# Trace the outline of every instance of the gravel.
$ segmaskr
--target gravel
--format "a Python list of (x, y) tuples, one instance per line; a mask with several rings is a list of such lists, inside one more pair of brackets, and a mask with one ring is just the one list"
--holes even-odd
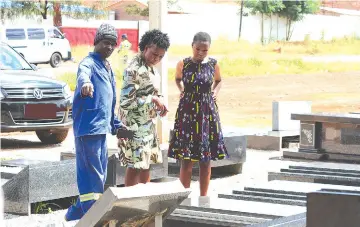
[(66, 210), (61, 210), (46, 214), (33, 214), (29, 216), (19, 216), (15, 215), (7, 214), (4, 215), (5, 220), (4, 222), (5, 226), (3, 227), (18, 227), (22, 226), (31, 227), (74, 227), (78, 221), (74, 221), (68, 222), (65, 221), (64, 216), (66, 212)]

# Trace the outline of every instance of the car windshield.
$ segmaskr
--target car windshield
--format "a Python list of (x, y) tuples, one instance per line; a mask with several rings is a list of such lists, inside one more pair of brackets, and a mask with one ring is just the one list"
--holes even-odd
[(3, 44), (0, 44), (0, 70), (32, 70), (32, 67), (14, 50), (7, 45)]

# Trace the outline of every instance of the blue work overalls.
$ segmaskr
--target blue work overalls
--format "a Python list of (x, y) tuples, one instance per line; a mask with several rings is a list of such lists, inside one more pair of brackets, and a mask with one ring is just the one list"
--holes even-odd
[[(104, 185), (106, 180), (107, 168), (107, 155), (106, 134), (110, 133), (115, 135), (117, 128), (121, 127), (121, 123), (117, 118), (114, 113), (116, 102), (116, 87), (114, 74), (111, 70), (107, 70), (104, 62), (98, 53), (91, 53), (80, 63), (77, 75), (77, 86), (74, 93), (73, 112), (73, 128), (75, 139), (77, 179), (79, 194), (76, 204), (72, 205), (68, 210), (65, 217), (68, 221), (80, 219), (90, 208), (101, 195), (104, 191)], [(94, 90), (93, 97), (81, 97), (81, 89), (84, 84), (90, 82), (93, 84)]]

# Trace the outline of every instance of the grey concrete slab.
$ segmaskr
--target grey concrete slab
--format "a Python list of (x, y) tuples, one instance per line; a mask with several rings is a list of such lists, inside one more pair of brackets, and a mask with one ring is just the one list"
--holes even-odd
[(302, 206), (306, 206), (306, 202), (304, 200), (300, 200), (281, 198), (276, 198), (264, 196), (243, 195), (225, 194), (218, 194), (219, 198), (235, 200), (242, 200), (258, 202), (266, 203), (270, 203), (286, 205)]
[(311, 122), (327, 122), (334, 123), (355, 124), (360, 124), (360, 115), (358, 114), (335, 113), (330, 113), (323, 112), (319, 113), (313, 113), (301, 114), (295, 113), (290, 115), (292, 120), (297, 120)]
[(160, 215), (162, 216), (164, 220), (170, 215), (185, 198), (187, 198), (191, 191), (184, 189), (179, 180), (174, 182), (164, 183), (157, 183), (139, 184), (135, 186), (119, 188), (112, 187), (108, 188), (100, 198), (90, 209), (77, 224), (76, 227), (95, 227), (102, 226), (106, 223), (115, 222), (117, 226), (146, 226), (146, 225), (154, 222), (155, 216)]
[(277, 180), (291, 181), (306, 182), (320, 183), (327, 184), (334, 184), (352, 186), (360, 186), (360, 177), (344, 177), (340, 176), (324, 175), (313, 174), (293, 173), (287, 173), (269, 172), (268, 175), (268, 181)]
[(289, 191), (287, 192), (280, 192), (275, 190), (261, 191), (250, 190), (247, 188), (246, 187), (244, 191), (237, 190), (233, 190), (233, 194), (236, 195), (242, 195), (258, 197), (275, 198), (288, 199), (295, 200), (299, 200), (301, 201), (306, 199), (306, 193), (296, 192)]
[(14, 167), (21, 167), (23, 168), (29, 166), (27, 165), (32, 165), (46, 163), (51, 163), (48, 161), (43, 160), (39, 160), (21, 159), (14, 159), (10, 160), (7, 160), (1, 161), (1, 166)]
[(165, 222), (164, 227), (180, 227), (184, 226), (203, 227), (211, 227), (226, 226), (239, 227), (246, 226), (267, 221), (268, 221), (275, 217), (256, 217), (256, 215), (251, 216), (251, 214), (241, 213), (230, 213), (219, 211), (204, 211), (184, 209), (179, 208), (174, 211), (171, 215)]
[(282, 137), (275, 136), (261, 135), (248, 135), (247, 138), (247, 148), (261, 150), (265, 150), (280, 151), (282, 146)]
[(307, 221), (306, 226), (309, 227), (358, 227), (360, 222), (360, 194), (344, 193), (320, 192), (313, 192), (308, 194), (307, 201)]
[(306, 213), (303, 213), (299, 214), (286, 217), (280, 218), (274, 220), (261, 223), (260, 224), (250, 225), (248, 226), (255, 227), (306, 227)]
[(290, 151), (283, 151), (283, 158), (288, 159), (300, 159), (309, 160), (330, 161), (335, 162), (359, 164), (360, 162), (360, 155), (350, 154), (330, 153), (331, 152), (321, 153), (308, 152)]
[(204, 207), (196, 201), (196, 198), (192, 198), (191, 204), (188, 203), (184, 204), (184, 203), (178, 208), (185, 209), (196, 209), (201, 211), (210, 212), (214, 212), (216, 211), (225, 213), (233, 212), (237, 212), (250, 213), (253, 215), (266, 215), (277, 216), (279, 217), (292, 215), (304, 212), (306, 207), (298, 206), (285, 205), (279, 204), (269, 203), (250, 201), (240, 200), (226, 199), (214, 197), (210, 197), (210, 204), (208, 207)]
[(30, 204), (32, 203), (56, 199), (74, 196), (78, 195), (78, 191), (76, 183), (76, 175), (75, 160), (65, 160), (67, 161), (47, 162), (39, 164), (31, 164), (26, 167), (15, 176), (3, 184), (4, 198), (4, 212), (23, 214), (28, 215), (30, 212)]
[[(360, 193), (360, 187), (348, 186), (339, 185), (325, 184), (317, 183), (299, 182), (295, 182), (295, 181), (290, 183), (287, 181), (277, 180), (261, 183), (257, 183), (253, 185), (250, 187), (244, 187), (245, 190), (250, 191), (268, 192), (285, 193), (289, 193), (303, 195), (310, 192), (317, 191), (323, 189), (343, 190), (354, 191), (359, 191)], [(243, 190), (243, 188), (234, 188), (234, 190)]]

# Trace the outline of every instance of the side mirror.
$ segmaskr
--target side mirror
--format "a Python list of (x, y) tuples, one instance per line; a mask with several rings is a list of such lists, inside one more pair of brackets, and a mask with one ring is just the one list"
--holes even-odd
[(33, 70), (37, 71), (38, 69), (36, 65), (34, 64), (30, 64), (30, 66), (31, 66)]

